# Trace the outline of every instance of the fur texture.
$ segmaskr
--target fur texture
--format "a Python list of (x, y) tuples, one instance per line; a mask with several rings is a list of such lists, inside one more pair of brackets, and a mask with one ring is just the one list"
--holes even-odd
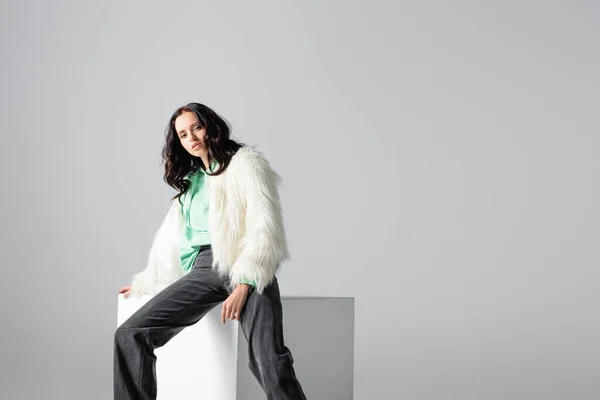
[[(209, 203), (209, 229), (211, 236), (213, 255), (213, 269), (223, 276), (230, 276), (230, 291), (244, 278), (254, 280), (256, 284), (256, 292), (260, 294), (276, 275), (281, 263), (290, 258), (288, 250), (279, 193), (281, 178), (271, 167), (264, 155), (253, 147), (248, 146), (238, 149), (225, 172), (218, 176), (207, 176)], [(146, 268), (133, 276), (132, 293), (135, 297), (144, 294), (155, 294), (183, 276), (179, 253), (180, 232), (183, 228), (184, 221), (178, 201), (172, 200), (168, 213), (155, 235), (149, 254)]]

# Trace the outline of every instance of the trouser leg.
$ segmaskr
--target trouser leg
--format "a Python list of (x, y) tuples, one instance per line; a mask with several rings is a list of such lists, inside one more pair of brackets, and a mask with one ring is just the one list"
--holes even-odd
[(211, 248), (199, 253), (190, 272), (154, 296), (116, 329), (114, 336), (114, 400), (156, 400), (157, 390), (154, 349), (162, 346), (183, 329), (197, 322), (214, 307), (225, 300), (228, 295), (221, 278), (211, 269), (212, 255)]
[(248, 342), (249, 366), (251, 371), (258, 381), (265, 392), (268, 400), (306, 400), (305, 395), (293, 368), (293, 358), (290, 350), (284, 345), (283, 328), (283, 315), (278, 282), (276, 278), (260, 295), (251, 290), (241, 314), (240, 322), (245, 336)]

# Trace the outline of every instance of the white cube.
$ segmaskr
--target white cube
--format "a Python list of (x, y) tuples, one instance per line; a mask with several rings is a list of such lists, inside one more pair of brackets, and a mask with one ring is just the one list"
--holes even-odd
[[(164, 346), (156, 349), (157, 400), (209, 400), (262, 400), (266, 396), (248, 367), (247, 341), (238, 322), (230, 320), (224, 325), (220, 322), (221, 308), (219, 304), (197, 323), (184, 329)], [(344, 400), (353, 399), (354, 345), (354, 298), (314, 297), (282, 297), (284, 334), (284, 341), (294, 357), (294, 369), (308, 399)], [(120, 293), (118, 300), (117, 325), (121, 324), (148, 300), (150, 296), (125, 299)]]

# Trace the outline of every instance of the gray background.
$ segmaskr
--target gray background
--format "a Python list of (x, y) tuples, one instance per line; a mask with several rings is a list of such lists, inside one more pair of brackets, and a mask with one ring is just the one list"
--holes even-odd
[(231, 121), (237, 139), (260, 147), (285, 180), (282, 196), (292, 257), (280, 274), (283, 295), (356, 297), (355, 399), (597, 399), (600, 395), (598, 273), (599, 72), (600, 9), (596, 1), (388, 1), (197, 1), (177, 2), (3, 1), (0, 6), (1, 70), (2, 272), (1, 286), (0, 395), (3, 399), (107, 399), (112, 397), (112, 350), (118, 288), (144, 267), (152, 236), (165, 214), (173, 191), (163, 183), (160, 149), (167, 120), (176, 107), (190, 101), (205, 102)]

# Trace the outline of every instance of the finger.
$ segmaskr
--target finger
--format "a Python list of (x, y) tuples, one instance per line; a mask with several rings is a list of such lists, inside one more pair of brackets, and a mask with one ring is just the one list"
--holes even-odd
[(223, 304), (222, 309), (221, 316), (221, 320), (223, 324), (225, 324), (226, 312), (226, 308), (225, 304)]
[(235, 319), (234, 315), (235, 317), (235, 308), (232, 306), (230, 309), (230, 311), (228, 317), (229, 319), (233, 320)]
[(125, 298), (128, 298), (130, 294), (130, 291), (129, 290), (125, 292), (124, 295)]

